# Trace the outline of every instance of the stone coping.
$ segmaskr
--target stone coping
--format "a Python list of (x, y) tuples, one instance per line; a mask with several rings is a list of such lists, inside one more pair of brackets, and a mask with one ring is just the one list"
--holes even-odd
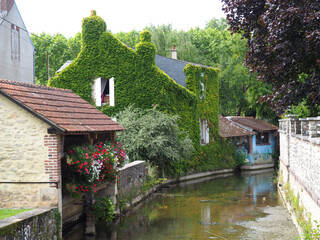
[(136, 165), (138, 165), (147, 161), (139, 160), (138, 160), (133, 162), (132, 162), (124, 165), (123, 167), (118, 170), (121, 171), (122, 171), (128, 168), (132, 167)]
[(39, 207), (41, 208), (36, 208), (10, 217), (0, 220), (0, 228), (2, 228), (12, 224), (18, 222), (28, 219), (41, 214), (58, 208), (52, 207)]
[(272, 168), (274, 167), (274, 163), (267, 163), (265, 164), (249, 164), (243, 165), (241, 166), (241, 170), (258, 170)]

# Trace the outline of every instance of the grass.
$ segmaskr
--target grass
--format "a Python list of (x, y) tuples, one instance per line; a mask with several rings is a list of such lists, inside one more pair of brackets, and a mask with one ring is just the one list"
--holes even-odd
[(16, 215), (20, 213), (25, 212), (33, 209), (0, 209), (0, 220)]

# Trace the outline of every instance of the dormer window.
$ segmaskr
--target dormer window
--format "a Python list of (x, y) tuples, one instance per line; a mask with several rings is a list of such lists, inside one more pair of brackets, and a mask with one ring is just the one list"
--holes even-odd
[(94, 81), (92, 89), (92, 96), (95, 102), (96, 106), (101, 106), (105, 104), (111, 106), (115, 106), (114, 89), (114, 78), (106, 79), (98, 78), (94, 80)]

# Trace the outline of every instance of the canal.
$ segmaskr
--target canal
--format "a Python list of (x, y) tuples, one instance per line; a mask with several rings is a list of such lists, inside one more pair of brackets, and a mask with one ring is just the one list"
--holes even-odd
[(95, 240), (109, 239), (113, 240), (142, 239), (140, 240), (194, 239), (288, 239), (294, 239), (299, 236), (290, 218), (289, 214), (283, 205), (274, 182), (274, 172), (256, 174), (252, 173), (244, 173), (238, 176), (214, 177), (181, 183), (177, 185), (162, 189), (153, 195), (152, 199), (145, 202), (138, 210), (120, 219), (108, 227), (99, 223), (96, 227), (97, 234)]

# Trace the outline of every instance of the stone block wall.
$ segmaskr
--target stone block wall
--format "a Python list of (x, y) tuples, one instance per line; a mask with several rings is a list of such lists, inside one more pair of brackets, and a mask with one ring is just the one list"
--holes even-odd
[(50, 240), (54, 240), (61, 239), (61, 217), (58, 209), (44, 208), (40, 208), (38, 209), (34, 209), (11, 217), (1, 220), (0, 221), (0, 239), (12, 240), (16, 239), (33, 240), (37, 239)]
[(127, 164), (122, 168), (119, 171), (119, 182), (118, 186), (119, 194), (124, 195), (128, 194), (131, 190), (132, 191), (139, 189), (139, 191), (147, 174), (146, 166), (146, 162), (144, 161), (134, 161), (134, 162)]
[(301, 203), (311, 215), (312, 220), (320, 221), (320, 135), (315, 134), (320, 131), (320, 118), (297, 119), (293, 117), (289, 117), (284, 120), (280, 120), (280, 126), (279, 130), (280, 136), (280, 172), (285, 183), (289, 181), (291, 189), (293, 189), (296, 196), (299, 194)]
[(61, 190), (56, 183), (49, 182), (60, 182), (60, 147), (61, 137), (53, 134), (48, 134), (47, 130), (50, 126), (33, 115), (1, 95), (0, 96), (0, 208), (25, 207), (38, 207), (43, 206), (58, 207), (59, 200), (61, 197)]

